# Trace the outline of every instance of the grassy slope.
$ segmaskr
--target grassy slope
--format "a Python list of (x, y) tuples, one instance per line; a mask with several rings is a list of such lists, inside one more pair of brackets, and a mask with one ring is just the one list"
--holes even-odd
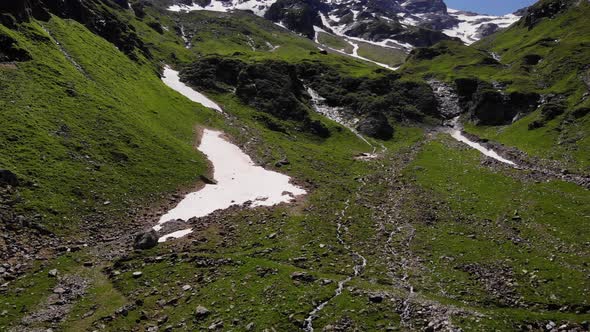
[[(162, 84), (150, 64), (139, 65), (131, 61), (111, 44), (94, 35), (77, 23), (53, 18), (45, 27), (80, 66), (85, 73), (78, 71), (38, 23), (25, 24), (17, 33), (0, 26), (0, 32), (11, 35), (17, 39), (20, 45), (31, 52), (34, 60), (17, 64), (16, 68), (2, 67), (0, 78), (2, 87), (0, 102), (3, 113), (4, 124), (0, 130), (1, 166), (14, 171), (27, 182), (34, 184), (21, 190), (25, 202), (19, 207), (23, 212), (43, 214), (46, 223), (56, 227), (75, 227), (80, 220), (96, 212), (119, 217), (125, 209), (158, 193), (173, 191), (180, 185), (192, 183), (205, 168), (204, 159), (192, 149), (193, 125), (211, 118), (212, 112), (188, 102)], [(102, 205), (109, 200), (111, 205)]]
[[(429, 143), (406, 171), (408, 176), (438, 200), (451, 209), (449, 214), (436, 220), (434, 224), (419, 226), (413, 247), (425, 260), (432, 274), (427, 278), (421, 278), (419, 287), (437, 298), (442, 291), (451, 303), (476, 307), (478, 311), (496, 318), (483, 323), (499, 330), (510, 330), (515, 322), (522, 320), (588, 320), (588, 314), (577, 316), (570, 310), (555, 313), (546, 308), (588, 306), (587, 294), (590, 287), (586, 273), (590, 255), (585, 242), (590, 230), (588, 220), (590, 200), (587, 190), (574, 185), (559, 182), (537, 183), (512, 177), (520, 172), (515, 170), (493, 171), (480, 165), (481, 155), (445, 137), (441, 137), (436, 141)], [(510, 270), (515, 294), (530, 310), (508, 309), (502, 304), (503, 298), (495, 296), (485, 289), (488, 278), (464, 272), (462, 267), (469, 264), (480, 265), (489, 268), (492, 275), (501, 273), (502, 269)]]
[[(462, 77), (476, 77), (489, 82), (495, 81), (507, 84), (507, 91), (536, 92), (542, 94), (562, 94), (566, 96), (569, 112), (547, 123), (545, 127), (535, 130), (528, 130), (528, 124), (541, 117), (540, 111), (536, 111), (513, 124), (509, 126), (489, 127), (479, 127), (468, 125), (467, 129), (474, 133), (521, 149), (537, 157), (565, 161), (569, 167), (578, 171), (583, 170), (587, 171), (590, 166), (590, 136), (590, 121), (587, 116), (580, 119), (573, 119), (570, 113), (576, 109), (590, 105), (590, 100), (583, 100), (583, 94), (589, 90), (582, 80), (582, 76), (587, 74), (586, 66), (590, 61), (590, 26), (587, 22), (587, 17), (590, 13), (590, 4), (583, 2), (553, 19), (545, 19), (530, 30), (521, 22), (504, 31), (487, 38), (469, 47), (450, 42), (439, 43), (435, 48), (444, 50), (444, 54), (431, 60), (411, 61), (402, 68), (406, 74), (415, 77), (434, 76), (447, 81)], [(537, 66), (524, 65), (524, 56), (533, 54), (540, 55), (543, 59)], [(495, 65), (481, 64), (490, 57), (490, 51), (501, 55), (501, 64)]]

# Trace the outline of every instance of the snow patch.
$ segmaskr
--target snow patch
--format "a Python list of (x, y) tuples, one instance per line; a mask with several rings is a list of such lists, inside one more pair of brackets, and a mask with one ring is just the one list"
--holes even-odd
[(276, 0), (232, 0), (226, 1), (216, 0), (212, 0), (208, 5), (204, 6), (194, 3), (191, 5), (173, 5), (167, 8), (169, 11), (178, 12), (185, 12), (205, 10), (220, 12), (229, 12), (235, 10), (249, 10), (253, 12), (258, 16), (263, 17), (268, 9)]
[(198, 150), (205, 154), (213, 166), (213, 176), (217, 184), (207, 184), (200, 191), (190, 193), (174, 208), (161, 217), (154, 229), (159, 230), (162, 224), (169, 221), (178, 219), (185, 220), (207, 216), (215, 211), (250, 202), (250, 207), (265, 206), (272, 206), (280, 203), (293, 201), (296, 197), (306, 194), (305, 190), (290, 183), (290, 177), (280, 173), (267, 170), (260, 166), (256, 166), (249, 156), (242, 151), (235, 145), (226, 140), (223, 133), (218, 131), (205, 129)]
[(506, 28), (518, 21), (520, 17), (513, 14), (509, 14), (504, 16), (495, 16), (475, 14), (452, 9), (448, 9), (448, 13), (460, 21), (460, 23), (455, 27), (451, 29), (444, 29), (442, 32), (449, 36), (460, 38), (465, 44), (469, 45), (479, 40), (482, 36), (479, 36), (478, 29), (484, 25), (490, 23), (498, 25), (501, 28)]
[(204, 106), (215, 110), (223, 114), (223, 112), (220, 106), (213, 101), (208, 98), (204, 95), (196, 91), (190, 87), (180, 81), (179, 72), (174, 70), (167, 66), (164, 69), (162, 80), (166, 85), (180, 93), (191, 100), (191, 101), (196, 102)]

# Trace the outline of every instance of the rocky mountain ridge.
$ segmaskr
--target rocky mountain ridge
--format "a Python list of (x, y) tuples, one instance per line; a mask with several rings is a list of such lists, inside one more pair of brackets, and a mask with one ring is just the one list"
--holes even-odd
[(502, 16), (491, 16), (449, 9), (443, 0), (401, 0), (385, 1), (363, 0), (252, 0), (243, 1), (235, 0), (230, 1), (210, 0), (199, 1), (183, 0), (165, 0), (168, 10), (175, 11), (210, 10), (217, 11), (248, 10), (311, 39), (316, 38), (319, 30), (347, 38), (351, 38), (370, 43), (378, 43), (381, 47), (395, 48), (406, 51), (414, 47), (423, 47), (430, 46), (442, 40), (458, 38), (466, 44), (470, 44), (503, 28), (507, 27), (518, 20), (520, 16), (513, 14)]

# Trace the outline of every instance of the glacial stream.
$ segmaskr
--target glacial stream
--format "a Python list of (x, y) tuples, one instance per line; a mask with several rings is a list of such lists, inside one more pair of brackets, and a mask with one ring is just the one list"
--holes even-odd
[[(290, 183), (290, 177), (280, 173), (267, 170), (260, 166), (256, 166), (252, 159), (237, 146), (228, 141), (223, 132), (204, 128), (198, 150), (205, 154), (213, 167), (213, 177), (218, 184), (207, 184), (200, 190), (190, 193), (173, 208), (161, 217), (154, 229), (159, 231), (163, 224), (169, 221), (180, 219), (186, 221), (192, 218), (204, 217), (215, 211), (225, 209), (235, 205), (241, 205), (247, 202), (251, 202), (250, 207), (265, 206), (270, 206), (285, 202), (292, 202), (296, 197), (306, 194), (305, 190)], [(206, 106), (222, 112), (221, 107), (205, 96), (179, 81), (179, 74), (166, 66), (163, 80), (165, 84), (192, 100)], [(191, 229), (185, 229), (162, 236), (158, 241), (163, 242), (171, 238), (178, 238), (191, 233)]]

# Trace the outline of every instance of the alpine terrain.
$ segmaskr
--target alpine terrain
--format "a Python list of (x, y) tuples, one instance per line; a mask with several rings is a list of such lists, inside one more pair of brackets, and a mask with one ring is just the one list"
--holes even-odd
[(448, 7), (444, 0), (4, 0), (0, 2), (0, 331), (590, 331), (590, 0), (541, 0), (512, 14), (494, 16)]

